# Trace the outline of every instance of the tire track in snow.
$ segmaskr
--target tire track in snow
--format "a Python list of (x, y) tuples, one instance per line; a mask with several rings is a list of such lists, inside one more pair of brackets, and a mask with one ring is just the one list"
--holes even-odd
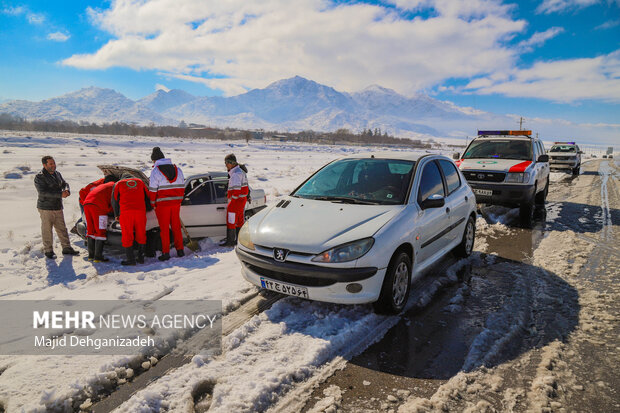
[(612, 169), (607, 161), (600, 163), (598, 172), (601, 177), (601, 204), (603, 215), (603, 229), (601, 232), (601, 238), (611, 242), (613, 235), (613, 226), (607, 185), (611, 174), (612, 174)]
[[(110, 393), (105, 395), (101, 395), (103, 398), (92, 406), (92, 412), (108, 412), (113, 410), (119, 406), (133, 395), (145, 388), (152, 382), (174, 370), (192, 361), (192, 356), (180, 355), (170, 353), (165, 355), (152, 367), (136, 377), (136, 379), (116, 389)], [(266, 298), (259, 295), (253, 295), (236, 310), (224, 316), (222, 320), (223, 326), (222, 334), (224, 338), (252, 317), (270, 307), (283, 296), (276, 295), (270, 295)], [(198, 333), (188, 339), (186, 343), (182, 343), (181, 346), (186, 345), (192, 349), (192, 342), (196, 342), (204, 339), (199, 331)]]

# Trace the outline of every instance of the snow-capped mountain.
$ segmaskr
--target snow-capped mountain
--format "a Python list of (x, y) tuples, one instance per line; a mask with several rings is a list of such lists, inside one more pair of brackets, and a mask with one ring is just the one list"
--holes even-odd
[(160, 89), (155, 92), (137, 101), (137, 103), (157, 112), (162, 112), (172, 107), (179, 106), (196, 99), (196, 97), (180, 89), (174, 89), (166, 91)]
[(273, 130), (292, 131), (306, 130), (329, 131), (345, 128), (355, 131), (378, 128), (391, 134), (402, 136), (445, 136), (447, 125), (473, 119), (481, 114), (420, 94), (410, 97), (403, 96), (393, 90), (374, 85), (355, 93), (342, 92), (299, 76), (270, 83), (265, 89), (254, 89), (240, 95), (229, 97), (196, 97), (182, 90), (158, 91), (137, 101), (130, 100), (115, 90), (92, 87), (40, 102), (14, 101), (0, 104), (0, 113), (5, 112), (31, 119), (84, 120), (94, 122), (108, 122), (117, 121), (176, 125), (182, 120), (188, 123), (197, 123), (220, 127), (260, 128)]
[(89, 87), (54, 98), (38, 102), (31, 102), (22, 100), (12, 101), (0, 105), (0, 113), (4, 112), (34, 120), (63, 120), (86, 121), (99, 123), (116, 121), (123, 122), (133, 122), (141, 124), (147, 124), (151, 122), (162, 124), (170, 123), (174, 121), (165, 117), (143, 105), (137, 103), (114, 90), (95, 87)]

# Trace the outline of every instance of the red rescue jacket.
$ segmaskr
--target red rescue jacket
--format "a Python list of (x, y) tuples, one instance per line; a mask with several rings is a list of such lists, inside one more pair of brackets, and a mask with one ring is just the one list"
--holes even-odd
[(115, 214), (118, 216), (124, 211), (128, 211), (132, 210), (145, 212), (147, 203), (150, 203), (149, 196), (149, 192), (146, 186), (142, 180), (137, 178), (131, 178), (118, 181), (114, 186), (113, 194)]
[(156, 161), (150, 176), (149, 189), (151, 202), (154, 207), (165, 206), (180, 205), (183, 199), (185, 191), (185, 180), (181, 168), (175, 165), (167, 157)]
[(79, 191), (79, 201), (80, 205), (84, 205), (84, 201), (87, 195), (96, 187), (104, 183), (105, 178), (101, 178), (101, 179), (94, 181), (90, 183)]
[(89, 192), (84, 201), (84, 205), (92, 204), (97, 206), (103, 213), (109, 214), (112, 210), (111, 204), (112, 194), (113, 189), (115, 182), (109, 182), (97, 186)]

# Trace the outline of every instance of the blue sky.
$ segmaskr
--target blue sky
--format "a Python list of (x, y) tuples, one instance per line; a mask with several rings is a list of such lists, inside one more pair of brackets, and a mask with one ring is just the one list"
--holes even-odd
[(530, 118), (564, 119), (581, 123), (620, 124), (620, 0), (539, 0), (512, 2), (489, 0), (402, 0), (354, 2), (318, 0), (212, 1), (202, 0), (114, 1), (0, 1), (0, 100), (15, 99), (41, 100), (93, 85), (114, 89), (135, 100), (161, 88), (179, 88), (196, 95), (234, 95), (252, 88), (261, 88), (275, 80), (300, 75), (343, 91), (356, 91), (375, 83), (408, 95), (420, 92), (461, 105), (492, 112), (517, 114)]

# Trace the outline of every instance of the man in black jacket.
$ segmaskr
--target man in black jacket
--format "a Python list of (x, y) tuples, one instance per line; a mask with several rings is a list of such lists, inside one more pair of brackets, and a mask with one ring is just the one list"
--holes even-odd
[(63, 255), (77, 255), (80, 253), (71, 247), (63, 213), (63, 198), (70, 196), (70, 188), (56, 169), (56, 165), (54, 159), (50, 156), (44, 156), (42, 159), (43, 169), (35, 176), (34, 183), (38, 193), (37, 207), (41, 217), (41, 226), (42, 238), (45, 256), (50, 259), (55, 259), (56, 256), (53, 250), (53, 237), (52, 228), (55, 228), (58, 237), (61, 243)]

